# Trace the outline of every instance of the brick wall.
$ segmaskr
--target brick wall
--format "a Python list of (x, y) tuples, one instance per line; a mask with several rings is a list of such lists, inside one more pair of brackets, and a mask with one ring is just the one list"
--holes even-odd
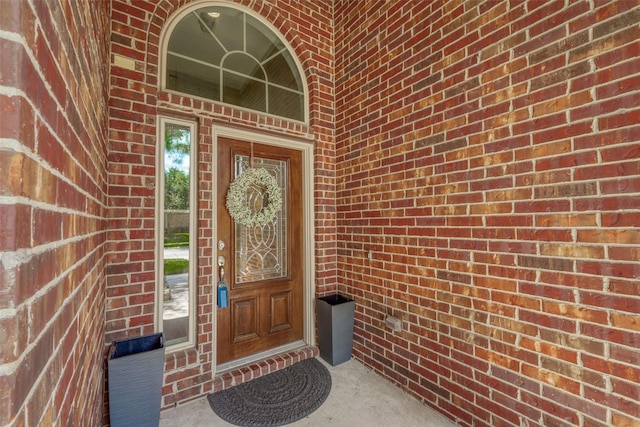
[(108, 2), (70, 4), (56, 1), (3, 1), (0, 9), (0, 167), (0, 425), (98, 425), (102, 415), (106, 214), (106, 121), (107, 115), (106, 102), (108, 35)]
[(212, 127), (221, 124), (306, 139), (315, 146), (316, 236), (316, 286), (320, 293), (336, 287), (335, 213), (334, 200), (335, 171), (333, 167), (333, 74), (331, 8), (329, 1), (278, 1), (276, 9), (271, 1), (245, 0), (237, 3), (264, 17), (285, 36), (301, 62), (309, 88), (310, 118), (307, 126), (161, 91), (158, 80), (161, 31), (172, 15), (189, 2), (170, 0), (129, 1), (113, 0), (111, 18), (112, 40), (111, 44), (109, 146), (109, 242), (106, 321), (106, 341), (155, 332), (154, 320), (156, 267), (154, 259), (156, 130), (157, 115), (161, 113), (198, 120), (198, 146), (198, 335), (196, 349), (167, 353), (163, 406), (168, 406), (206, 393), (212, 389), (214, 339), (212, 330), (214, 297), (213, 245), (213, 174)]
[[(341, 0), (335, 2), (338, 271), (341, 290), (357, 298), (355, 356), (403, 388), (463, 425), (618, 426), (640, 425), (640, 107), (640, 8), (633, 1), (445, 1), (373, 1), (365, 3)], [(393, 333), (383, 325), (386, 314), (403, 318), (404, 332)]]

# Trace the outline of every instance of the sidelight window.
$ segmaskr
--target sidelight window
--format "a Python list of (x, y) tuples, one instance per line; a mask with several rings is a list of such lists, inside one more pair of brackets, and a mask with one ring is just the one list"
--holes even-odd
[(167, 345), (185, 347), (195, 344), (195, 300), (197, 231), (196, 226), (196, 144), (196, 126), (195, 122), (159, 117), (156, 199), (157, 218), (156, 225), (157, 257), (157, 319), (158, 329), (163, 331)]

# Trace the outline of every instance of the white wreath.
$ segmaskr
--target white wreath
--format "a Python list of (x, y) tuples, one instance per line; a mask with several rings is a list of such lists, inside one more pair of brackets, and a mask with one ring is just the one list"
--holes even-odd
[[(282, 199), (281, 190), (278, 185), (275, 178), (264, 168), (249, 168), (241, 173), (231, 184), (227, 195), (226, 206), (230, 214), (235, 221), (245, 226), (250, 227), (263, 226), (273, 219), (278, 211), (282, 209)], [(267, 202), (259, 211), (253, 212), (247, 202), (247, 190), (252, 187), (256, 188), (267, 196), (262, 198)]]

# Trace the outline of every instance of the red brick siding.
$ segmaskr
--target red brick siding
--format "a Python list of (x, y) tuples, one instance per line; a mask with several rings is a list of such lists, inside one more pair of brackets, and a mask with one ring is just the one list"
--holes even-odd
[[(198, 226), (198, 343), (195, 349), (169, 354), (165, 368), (164, 406), (187, 400), (211, 391), (214, 353), (212, 260), (213, 246), (212, 223), (213, 219), (212, 190), (213, 174), (212, 127), (218, 123), (306, 139), (315, 146), (316, 284), (318, 292), (326, 292), (336, 288), (335, 195), (333, 93), (333, 74), (331, 4), (327, 1), (300, 2), (294, 1), (276, 2), (245, 0), (237, 3), (264, 17), (285, 36), (301, 62), (309, 89), (309, 125), (304, 125), (160, 91), (158, 81), (161, 32), (172, 15), (189, 2), (169, 0), (128, 2), (113, 0), (111, 19), (112, 24), (109, 139), (109, 238), (106, 341), (149, 333), (155, 330), (154, 320), (156, 267), (154, 262), (156, 114), (175, 114), (198, 121)], [(128, 70), (115, 65), (115, 54), (135, 61), (135, 70)]]
[[(640, 8), (632, 1), (565, 2), (382, 1), (360, 2), (339, 0), (335, 2), (337, 220), (339, 289), (357, 299), (355, 357), (462, 425), (628, 426), (640, 424), (640, 327), (640, 165)], [(386, 314), (403, 318), (404, 332), (393, 333), (383, 325)]]
[(0, 425), (98, 425), (102, 418), (103, 380), (105, 261), (107, 189), (106, 154), (107, 140), (107, 70), (104, 66), (108, 50), (108, 2), (72, 5), (59, 1), (35, 2), (10, 1), (0, 7), (0, 49), (2, 53), (0, 66), (0, 240)]

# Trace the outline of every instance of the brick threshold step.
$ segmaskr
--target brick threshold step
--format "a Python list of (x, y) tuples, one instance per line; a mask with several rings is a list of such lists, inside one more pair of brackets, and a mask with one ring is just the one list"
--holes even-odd
[(218, 392), (229, 388), (252, 380), (287, 367), (306, 359), (313, 358), (318, 356), (318, 347), (302, 347), (302, 348), (276, 355), (270, 357), (253, 363), (220, 373), (214, 377), (213, 386), (213, 393)]

